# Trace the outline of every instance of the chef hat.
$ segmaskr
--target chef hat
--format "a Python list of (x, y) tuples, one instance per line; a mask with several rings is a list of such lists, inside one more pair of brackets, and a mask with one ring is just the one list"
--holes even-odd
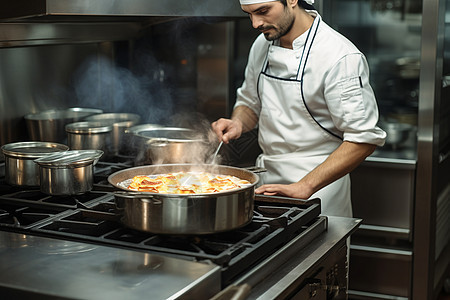
[[(260, 3), (270, 2), (277, 1), (275, 0), (240, 0), (240, 4), (243, 5), (255, 4)], [(312, 5), (314, 2), (314, 0), (301, 0), (299, 1), (303, 1), (310, 5)]]

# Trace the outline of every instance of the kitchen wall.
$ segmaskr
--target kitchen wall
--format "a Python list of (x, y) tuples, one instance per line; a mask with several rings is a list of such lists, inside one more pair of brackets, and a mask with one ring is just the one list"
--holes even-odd
[(209, 114), (207, 118), (211, 119), (227, 114), (228, 104), (230, 72), (231, 38), (232, 25), (228, 22), (184, 18), (171, 22), (146, 23), (102, 24), (70, 24), (62, 23), (46, 24), (44, 29), (42, 24), (0, 24), (0, 78), (0, 146), (10, 142), (28, 140), (28, 135), (23, 117), (27, 114), (46, 110), (73, 107), (96, 107), (108, 112), (133, 112), (141, 114), (143, 122), (160, 123), (176, 122), (170, 117), (182, 111), (193, 113)]

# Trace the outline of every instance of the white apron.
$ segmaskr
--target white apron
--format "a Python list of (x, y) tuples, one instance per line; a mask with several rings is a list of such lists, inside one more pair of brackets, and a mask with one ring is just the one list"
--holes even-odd
[[(258, 80), (258, 92), (262, 105), (259, 121), (259, 142), (263, 152), (258, 158), (256, 164), (260, 167), (266, 168), (268, 172), (260, 174), (262, 184), (271, 183), (289, 184), (298, 181), (327, 158), (341, 143), (341, 138), (321, 126), (314, 118), (307, 105), (308, 100), (303, 98), (303, 88), (309, 86), (304, 80), (304, 70), (320, 21), (320, 17), (316, 17), (308, 33), (297, 70), (292, 70), (295, 78), (280, 78), (267, 73), (268, 66), (285, 70), (291, 69), (296, 55), (293, 50), (272, 45), (269, 46), (267, 56)], [(322, 214), (338, 216), (351, 217), (352, 213), (350, 195), (350, 179), (348, 174), (315, 193), (311, 198), (319, 197), (321, 200)]]

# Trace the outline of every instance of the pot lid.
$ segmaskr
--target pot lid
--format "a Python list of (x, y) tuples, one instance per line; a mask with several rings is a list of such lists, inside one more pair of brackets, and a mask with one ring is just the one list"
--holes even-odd
[(64, 152), (70, 149), (67, 145), (49, 142), (18, 142), (16, 143), (12, 143), (2, 146), (2, 150), (4, 155), (13, 157), (18, 158), (25, 158), (34, 159), (39, 158), (50, 155), (54, 153)]
[(200, 142), (204, 141), (203, 137), (197, 132), (193, 130), (188, 128), (168, 127), (160, 127), (158, 128), (148, 128), (141, 130), (135, 132), (134, 134), (138, 136), (146, 139), (150, 141), (154, 141), (158, 142), (162, 141), (171, 142)]
[(107, 122), (94, 122), (88, 121), (86, 122), (78, 122), (67, 124), (65, 127), (66, 132), (70, 133), (81, 134), (87, 134), (106, 133), (112, 131), (112, 124)]
[(99, 109), (74, 107), (72, 108), (58, 110), (54, 110), (54, 109), (26, 115), (24, 118), (30, 120), (38, 120), (36, 121), (45, 120), (78, 120), (96, 114), (100, 114), (104, 112)]
[(126, 130), (126, 133), (137, 135), (141, 132), (156, 128), (164, 128), (167, 126), (156, 124), (139, 124), (141, 125), (136, 125), (131, 127)]
[(96, 121), (100, 122), (109, 123), (114, 126), (121, 127), (127, 127), (127, 128), (135, 125), (139, 123), (141, 118), (138, 114), (128, 113), (104, 113), (102, 114), (98, 114), (90, 116), (85, 119), (85, 121)]
[(91, 164), (96, 164), (104, 152), (100, 150), (72, 150), (61, 153), (57, 153), (50, 155), (34, 160), (34, 162), (42, 166), (53, 168), (79, 167)]

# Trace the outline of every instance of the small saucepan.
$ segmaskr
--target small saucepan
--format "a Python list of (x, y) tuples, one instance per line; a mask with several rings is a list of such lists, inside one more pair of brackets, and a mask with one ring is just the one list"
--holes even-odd
[(100, 150), (71, 150), (64, 153), (58, 153), (38, 159), (34, 161), (39, 167), (40, 175), (40, 188), (41, 192), (51, 195), (72, 195), (83, 194), (93, 189), (93, 167), (98, 161), (104, 152)]
[(113, 126), (110, 122), (92, 121), (85, 121), (81, 122), (78, 122), (67, 124), (65, 128), (67, 134), (68, 142), (70, 149), (75, 150), (99, 150), (103, 151), (106, 155), (104, 156), (112, 156), (112, 151), (111, 147)]

